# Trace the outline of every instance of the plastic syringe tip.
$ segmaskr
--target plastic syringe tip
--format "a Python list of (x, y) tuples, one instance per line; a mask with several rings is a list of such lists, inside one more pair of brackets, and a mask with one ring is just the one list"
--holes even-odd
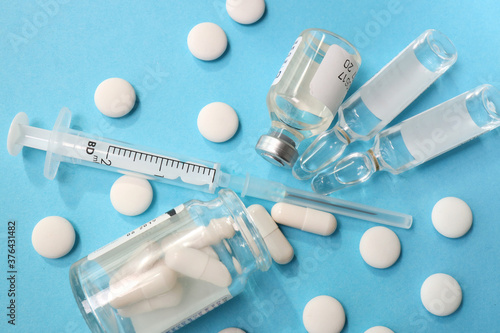
[(19, 154), (23, 147), (25, 146), (45, 151), (47, 151), (44, 169), (44, 176), (49, 179), (54, 179), (62, 158), (56, 151), (61, 145), (60, 133), (65, 133), (69, 128), (71, 118), (71, 114), (70, 110), (66, 108), (62, 108), (57, 118), (52, 131), (30, 126), (28, 116), (22, 112), (17, 114), (12, 121), (9, 131), (7, 141), (7, 148), (9, 153), (13, 156)]
[(50, 131), (34, 127), (29, 126), (29, 117), (23, 112), (19, 112), (14, 118), (9, 129), (7, 141), (7, 148), (9, 153), (14, 156), (18, 154), (24, 146), (26, 146), (46, 151), (48, 148), (48, 144), (50, 136)]

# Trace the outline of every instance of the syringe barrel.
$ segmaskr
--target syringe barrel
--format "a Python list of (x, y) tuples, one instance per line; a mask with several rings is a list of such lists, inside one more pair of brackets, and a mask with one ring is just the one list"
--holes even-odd
[(34, 148), (47, 150), (44, 173), (48, 179), (53, 179), (57, 172), (60, 162), (65, 162), (84, 165), (105, 170), (113, 171), (124, 174), (128, 174), (209, 193), (214, 193), (218, 186), (220, 174), (220, 164), (153, 149), (138, 146), (74, 130), (69, 128), (72, 113), (66, 108), (62, 108), (52, 131), (42, 130), (23, 124), (18, 126), (23, 126), (21, 138), (17, 140), (19, 145), (33, 140), (24, 140), (23, 137), (32, 137), (43, 134), (44, 139), (49, 142), (45, 146), (25, 144)]
[(84, 165), (131, 175), (138, 176), (171, 184), (210, 193), (214, 193), (218, 179), (219, 165), (215, 163), (191, 158), (176, 154), (164, 152), (149, 148), (145, 148), (127, 143), (85, 134), (81, 132), (75, 133), (69, 133), (63, 136), (64, 138), (54, 152), (63, 157), (63, 161)]

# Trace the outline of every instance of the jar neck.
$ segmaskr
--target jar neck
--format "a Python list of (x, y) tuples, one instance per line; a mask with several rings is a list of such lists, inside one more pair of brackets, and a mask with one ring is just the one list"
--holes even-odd
[(236, 233), (232, 238), (227, 240), (236, 250), (233, 254), (243, 267), (249, 272), (256, 268), (262, 271), (268, 270), (272, 262), (268, 251), (263, 239), (246, 209), (244, 205), (235, 192), (229, 189), (223, 189), (219, 191), (219, 197), (206, 203), (195, 201), (189, 202), (186, 206), (190, 213), (197, 215), (198, 222), (206, 226), (214, 219), (226, 218), (227, 223), (229, 223)]
[(231, 213), (234, 224), (233, 226), (237, 232), (239, 231), (241, 237), (254, 259), (257, 268), (262, 271), (267, 271), (270, 267), (272, 262), (267, 247), (252, 218), (239, 198), (232, 190), (224, 189), (219, 192), (219, 196), (224, 203), (224, 204)]

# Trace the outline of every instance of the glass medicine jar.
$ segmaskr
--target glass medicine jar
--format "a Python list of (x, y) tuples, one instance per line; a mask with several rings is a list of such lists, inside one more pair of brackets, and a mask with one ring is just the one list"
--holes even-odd
[(221, 190), (217, 198), (207, 202), (192, 200), (156, 218), (73, 264), (70, 270), (70, 281), (74, 295), (81, 312), (92, 332), (119, 332), (156, 333), (173, 332), (230, 299), (244, 290), (249, 275), (258, 269), (265, 271), (269, 269), (271, 261), (267, 248), (252, 219), (236, 194), (230, 190)]
[(272, 124), (267, 134), (261, 136), (255, 148), (259, 154), (272, 164), (291, 168), (298, 157), (297, 147), (302, 140), (315, 136), (329, 127), (353, 80), (361, 63), (361, 56), (354, 46), (340, 36), (325, 30), (317, 29), (306, 29), (296, 40), (272, 84), (267, 96), (267, 104)]

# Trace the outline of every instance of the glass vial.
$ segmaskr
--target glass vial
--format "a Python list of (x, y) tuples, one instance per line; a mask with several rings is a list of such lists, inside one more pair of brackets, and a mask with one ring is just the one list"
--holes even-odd
[(327, 129), (331, 123), (355, 76), (361, 63), (361, 58), (354, 46), (340, 36), (324, 30), (316, 29), (309, 29), (302, 32), (293, 45), (281, 68), (273, 82), (267, 96), (267, 103), (271, 120), (271, 128), (266, 135), (261, 136), (256, 146), (257, 152), (272, 164), (291, 168), (298, 157), (297, 147), (302, 140), (314, 136)]
[(75, 298), (82, 314), (92, 332), (117, 332), (155, 333), (173, 332), (182, 327), (243, 291), (249, 275), (257, 269), (264, 271), (270, 267), (271, 260), (267, 249), (251, 218), (237, 195), (230, 190), (220, 190), (218, 198), (208, 202), (192, 200), (158, 217), (73, 264), (70, 270), (70, 281)]
[(327, 167), (341, 156), (348, 144), (358, 140), (370, 140), (384, 127), (398, 115), (440, 76), (445, 72), (456, 62), (457, 54), (455, 47), (448, 37), (436, 30), (427, 30), (411, 43), (400, 53), (344, 102), (340, 107), (338, 112), (339, 116), (337, 124), (331, 129), (319, 135), (298, 160), (294, 167), (293, 174), (297, 179), (308, 179)]
[(404, 121), (381, 132), (376, 136), (373, 148), (363, 153), (353, 153), (340, 160), (335, 166), (320, 173), (313, 178), (312, 187), (318, 193), (326, 194), (368, 180), (375, 171), (388, 171), (394, 174), (398, 174), (423, 163), (448, 151), (480, 135), (500, 126), (500, 91), (490, 85), (482, 85), (472, 90), (464, 93), (437, 106)]

